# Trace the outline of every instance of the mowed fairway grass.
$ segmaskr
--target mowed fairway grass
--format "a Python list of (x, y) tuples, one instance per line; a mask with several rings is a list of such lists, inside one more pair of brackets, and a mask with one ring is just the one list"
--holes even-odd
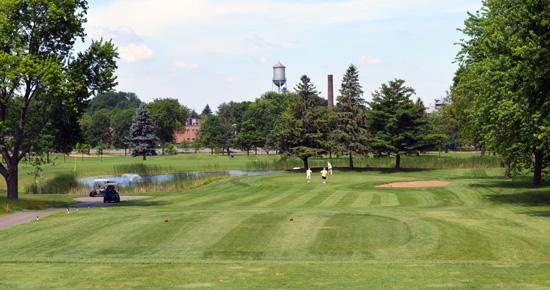
[[(508, 181), (500, 178), (501, 169), (463, 169), (458, 170), (410, 170), (397, 173), (388, 171), (336, 171), (327, 184), (322, 184), (317, 171), (312, 184), (305, 184), (305, 174), (290, 173), (219, 180), (185, 192), (151, 194), (153, 198), (105, 208), (83, 209), (71, 214), (58, 214), (40, 221), (0, 231), (0, 289), (31, 288), (133, 288), (150, 289), (169, 288), (296, 289), (393, 289), (539, 289), (550, 288), (550, 188), (530, 189), (527, 177)], [(451, 185), (441, 188), (376, 188), (381, 183), (415, 180), (447, 180)]]

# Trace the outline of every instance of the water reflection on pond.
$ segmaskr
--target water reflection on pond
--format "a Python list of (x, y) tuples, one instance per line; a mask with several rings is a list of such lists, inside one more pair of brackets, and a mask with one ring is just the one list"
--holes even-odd
[(110, 181), (116, 182), (119, 187), (131, 187), (140, 184), (160, 184), (177, 181), (181, 181), (197, 179), (201, 179), (206, 177), (219, 176), (239, 176), (246, 175), (251, 176), (264, 175), (285, 172), (278, 170), (257, 170), (253, 171), (235, 170), (231, 170), (227, 171), (207, 172), (190, 172), (172, 173), (148, 175), (140, 175), (132, 173), (128, 173), (119, 175), (88, 177), (79, 179), (79, 183), (84, 186), (92, 187), (96, 179), (106, 179)]

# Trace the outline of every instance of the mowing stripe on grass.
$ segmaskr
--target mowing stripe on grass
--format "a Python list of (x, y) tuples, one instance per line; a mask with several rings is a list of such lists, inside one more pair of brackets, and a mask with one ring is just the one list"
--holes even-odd
[(242, 222), (229, 232), (219, 241), (204, 251), (204, 258), (211, 259), (250, 259), (257, 260), (262, 258), (267, 250), (271, 241), (279, 231), (281, 223), (287, 222), (288, 213), (274, 212), (267, 212), (253, 215)]
[(281, 224), (279, 233), (271, 240), (268, 250), (265, 255), (265, 259), (282, 260), (307, 260), (312, 258), (309, 254), (308, 250), (326, 221), (328, 216), (299, 213), (289, 214), (294, 220)]
[(299, 193), (292, 191), (293, 192), (288, 192), (281, 194), (272, 195), (270, 199), (265, 200), (255, 205), (258, 207), (272, 207), (276, 206), (276, 204), (280, 203), (284, 203), (288, 201), (288, 202), (299, 197)]
[(305, 206), (304, 205), (305, 203), (313, 198), (319, 194), (315, 192), (309, 192), (307, 193), (301, 193), (298, 199), (293, 199), (293, 200), (281, 206), (281, 207), (285, 206), (284, 207), (292, 208)]
[(400, 206), (414, 206), (419, 204), (419, 193), (417, 192), (411, 192), (400, 191), (400, 192), (395, 194), (398, 200)]
[(349, 192), (345, 194), (342, 199), (339, 200), (338, 203), (335, 204), (336, 207), (349, 207), (357, 201), (359, 197), (359, 193), (355, 192)]
[(222, 211), (213, 213), (212, 215), (200, 221), (196, 221), (185, 233), (165, 244), (166, 249), (170, 250), (165, 255), (169, 258), (181, 257), (182, 258), (193, 258), (197, 259), (202, 258), (205, 251), (216, 243), (254, 213), (250, 212), (232, 212)]
[(310, 199), (303, 204), (303, 207), (314, 207), (319, 205), (332, 195), (331, 194), (330, 192), (321, 192), (323, 193), (318, 193)]
[(377, 207), (381, 205), (381, 198), (380, 194), (373, 194), (373, 197), (371, 198), (370, 205), (368, 206), (373, 207)]
[(345, 194), (341, 192), (333, 192), (321, 203), (320, 203), (318, 207), (325, 208), (329, 208), (333, 207), (343, 198)]
[(261, 194), (263, 195), (256, 196), (256, 198), (236, 204), (238, 206), (257, 206), (257, 204), (263, 201), (271, 199), (273, 196), (273, 194)]
[(380, 193), (381, 200), (380, 205), (384, 207), (390, 207), (399, 206), (399, 201), (396, 196), (396, 194), (390, 193)]
[(406, 243), (409, 239), (410, 234), (406, 226), (398, 220), (392, 218), (365, 214), (335, 214), (329, 218), (319, 232), (315, 240), (310, 247), (310, 253), (317, 256), (321, 259), (330, 259), (347, 257), (349, 259), (374, 259), (374, 250), (398, 246)]
[(238, 205), (242, 203), (245, 203), (249, 201), (254, 200), (265, 195), (265, 194), (258, 193), (254, 193), (246, 194), (248, 193), (243, 193), (242, 196), (226, 202), (218, 204), (220, 206), (234, 206)]
[(438, 245), (436, 250), (428, 256), (431, 258), (435, 258), (443, 260), (482, 260), (486, 261), (495, 259), (491, 249), (490, 237), (484, 235), (479, 232), (467, 228), (459, 224), (451, 222), (435, 219), (428, 220), (438, 227), (439, 234)]
[(358, 194), (358, 198), (353, 203), (351, 206), (353, 208), (366, 208), (370, 207), (370, 205), (375, 194), (371, 192), (362, 192)]

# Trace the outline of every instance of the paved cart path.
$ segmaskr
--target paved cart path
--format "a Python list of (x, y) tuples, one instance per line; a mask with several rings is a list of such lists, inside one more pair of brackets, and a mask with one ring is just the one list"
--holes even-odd
[[(37, 219), (41, 219), (56, 213), (62, 212), (66, 212), (68, 208), (49, 208), (51, 209), (16, 212), (17, 213), (0, 216), (0, 230), (8, 228), (33, 221)], [(81, 198), (74, 198), (80, 203), (71, 206), (69, 210), (80, 208), (85, 208), (102, 207), (112, 205), (111, 203), (103, 203), (103, 197), (83, 197)], [(121, 196), (121, 202), (128, 201), (145, 199), (151, 196)]]

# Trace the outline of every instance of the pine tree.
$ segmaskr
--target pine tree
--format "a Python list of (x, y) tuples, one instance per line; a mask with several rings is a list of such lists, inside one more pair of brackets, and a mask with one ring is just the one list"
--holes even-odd
[(288, 155), (297, 156), (302, 160), (306, 169), (309, 167), (308, 159), (313, 156), (319, 155), (324, 151), (322, 139), (323, 135), (322, 128), (320, 122), (322, 120), (321, 111), (314, 103), (318, 97), (318, 93), (308, 77), (305, 75), (301, 77), (301, 82), (297, 85), (295, 98), (287, 111), (283, 114), (281, 138), (281, 151)]
[(207, 104), (203, 110), (201, 114), (202, 115), (207, 116), (211, 116), (213, 113), (211, 109), (208, 104)]
[(363, 154), (367, 152), (367, 135), (365, 109), (365, 101), (362, 97), (363, 93), (362, 88), (359, 82), (359, 75), (357, 69), (354, 65), (350, 65), (343, 78), (339, 96), (337, 97), (338, 103), (336, 107), (338, 124), (336, 129), (332, 134), (342, 151), (347, 153), (349, 157), (349, 167), (353, 169), (353, 154)]
[(380, 89), (373, 93), (373, 100), (370, 104), (371, 109), (368, 112), (368, 127), (372, 135), (371, 146), (380, 156), (383, 153), (392, 153), (396, 154), (396, 169), (400, 169), (400, 161), (401, 153), (418, 151), (418, 147), (422, 145), (422, 129), (426, 123), (425, 112), (425, 107), (419, 98), (416, 103), (410, 99), (415, 93), (414, 89), (410, 87), (404, 86), (405, 80), (393, 80), (387, 84), (383, 84)]
[(129, 137), (130, 147), (132, 150), (132, 154), (134, 157), (137, 156), (142, 155), (145, 161), (147, 155), (156, 155), (155, 146), (155, 127), (148, 111), (142, 104), (137, 111), (133, 119), (132, 125), (130, 128), (130, 135)]

